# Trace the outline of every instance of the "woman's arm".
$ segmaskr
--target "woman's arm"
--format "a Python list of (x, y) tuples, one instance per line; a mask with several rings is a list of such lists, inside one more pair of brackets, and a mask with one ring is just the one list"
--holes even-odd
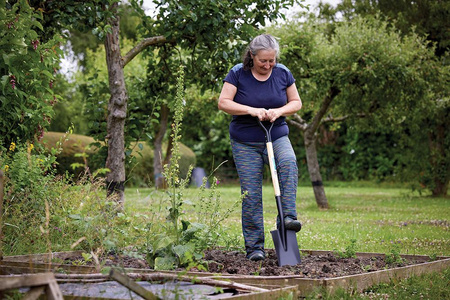
[(267, 112), (267, 119), (273, 122), (277, 119), (282, 116), (289, 116), (295, 113), (301, 109), (302, 105), (302, 103), (296, 87), (295, 83), (294, 83), (286, 89), (287, 97), (287, 104), (279, 108), (269, 109)]
[(256, 108), (234, 102), (234, 98), (237, 91), (237, 87), (227, 82), (225, 82), (222, 89), (221, 93), (219, 97), (218, 106), (219, 109), (229, 114), (234, 115), (250, 115), (258, 118), (262, 121), (267, 120), (267, 110), (263, 108)]

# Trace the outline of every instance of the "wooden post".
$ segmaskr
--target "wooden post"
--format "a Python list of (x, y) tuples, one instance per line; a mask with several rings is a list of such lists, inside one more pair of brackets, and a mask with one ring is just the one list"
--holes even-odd
[(122, 285), (126, 287), (140, 296), (147, 300), (155, 300), (159, 299), (157, 296), (150, 291), (141, 286), (132, 280), (132, 279), (125, 275), (114, 269), (111, 269), (110, 273), (110, 277)]
[(4, 175), (1, 169), (0, 172), (0, 260), (3, 260), (3, 230), (2, 232), (3, 226), (3, 208), (4, 188)]

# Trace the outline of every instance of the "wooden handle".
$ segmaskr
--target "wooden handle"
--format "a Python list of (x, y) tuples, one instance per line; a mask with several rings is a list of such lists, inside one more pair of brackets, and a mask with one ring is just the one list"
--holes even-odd
[(279, 196), (281, 195), (280, 190), (277, 172), (274, 154), (272, 143), (273, 142), (269, 142), (266, 144), (267, 148), (269, 162), (269, 166), (270, 168), (272, 181), (274, 189), (275, 196)]

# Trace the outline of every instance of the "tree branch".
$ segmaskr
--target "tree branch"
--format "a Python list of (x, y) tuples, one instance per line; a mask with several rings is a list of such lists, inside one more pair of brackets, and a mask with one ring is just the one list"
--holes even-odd
[(286, 119), (288, 123), (298, 128), (303, 131), (305, 131), (308, 125), (304, 119), (299, 115), (297, 114), (293, 114), (292, 116), (295, 120), (290, 119)]
[(143, 39), (138, 45), (137, 45), (129, 51), (126, 55), (122, 57), (122, 67), (125, 67), (127, 63), (128, 63), (138, 54), (146, 48), (153, 45), (173, 42), (174, 41), (169, 41), (163, 36), (157, 36), (153, 37)]
[(332, 101), (340, 92), (341, 91), (337, 88), (332, 86), (329, 90), (325, 97), (319, 110), (314, 117), (310, 125), (311, 129), (312, 127), (312, 132), (316, 132), (316, 131), (319, 126), (329, 107)]
[(352, 115), (347, 115), (339, 117), (334, 117), (330, 116), (324, 119), (323, 119), (321, 123), (339, 122), (345, 121), (347, 119), (351, 117), (355, 117), (362, 118), (368, 116), (364, 113), (358, 113), (360, 114)]

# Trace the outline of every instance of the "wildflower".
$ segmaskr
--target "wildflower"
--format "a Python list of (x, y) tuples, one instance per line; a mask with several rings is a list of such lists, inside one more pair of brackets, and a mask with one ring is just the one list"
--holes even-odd
[(217, 179), (216, 181), (216, 185), (219, 185), (220, 184), (220, 180)]
[(16, 147), (16, 144), (13, 142), (11, 142), (11, 144), (9, 148), (10, 151), (14, 151)]
[(39, 44), (39, 40), (35, 40), (31, 42), (32, 45), (34, 50), (37, 50), (37, 48)]
[(34, 148), (34, 145), (33, 144), (29, 144), (27, 149), (28, 151), (29, 154)]
[(14, 75), (10, 75), (10, 82), (12, 89), (15, 89), (16, 85), (16, 77)]
[(5, 168), (4, 169), (6, 173), (9, 169), (9, 165), (5, 165)]

